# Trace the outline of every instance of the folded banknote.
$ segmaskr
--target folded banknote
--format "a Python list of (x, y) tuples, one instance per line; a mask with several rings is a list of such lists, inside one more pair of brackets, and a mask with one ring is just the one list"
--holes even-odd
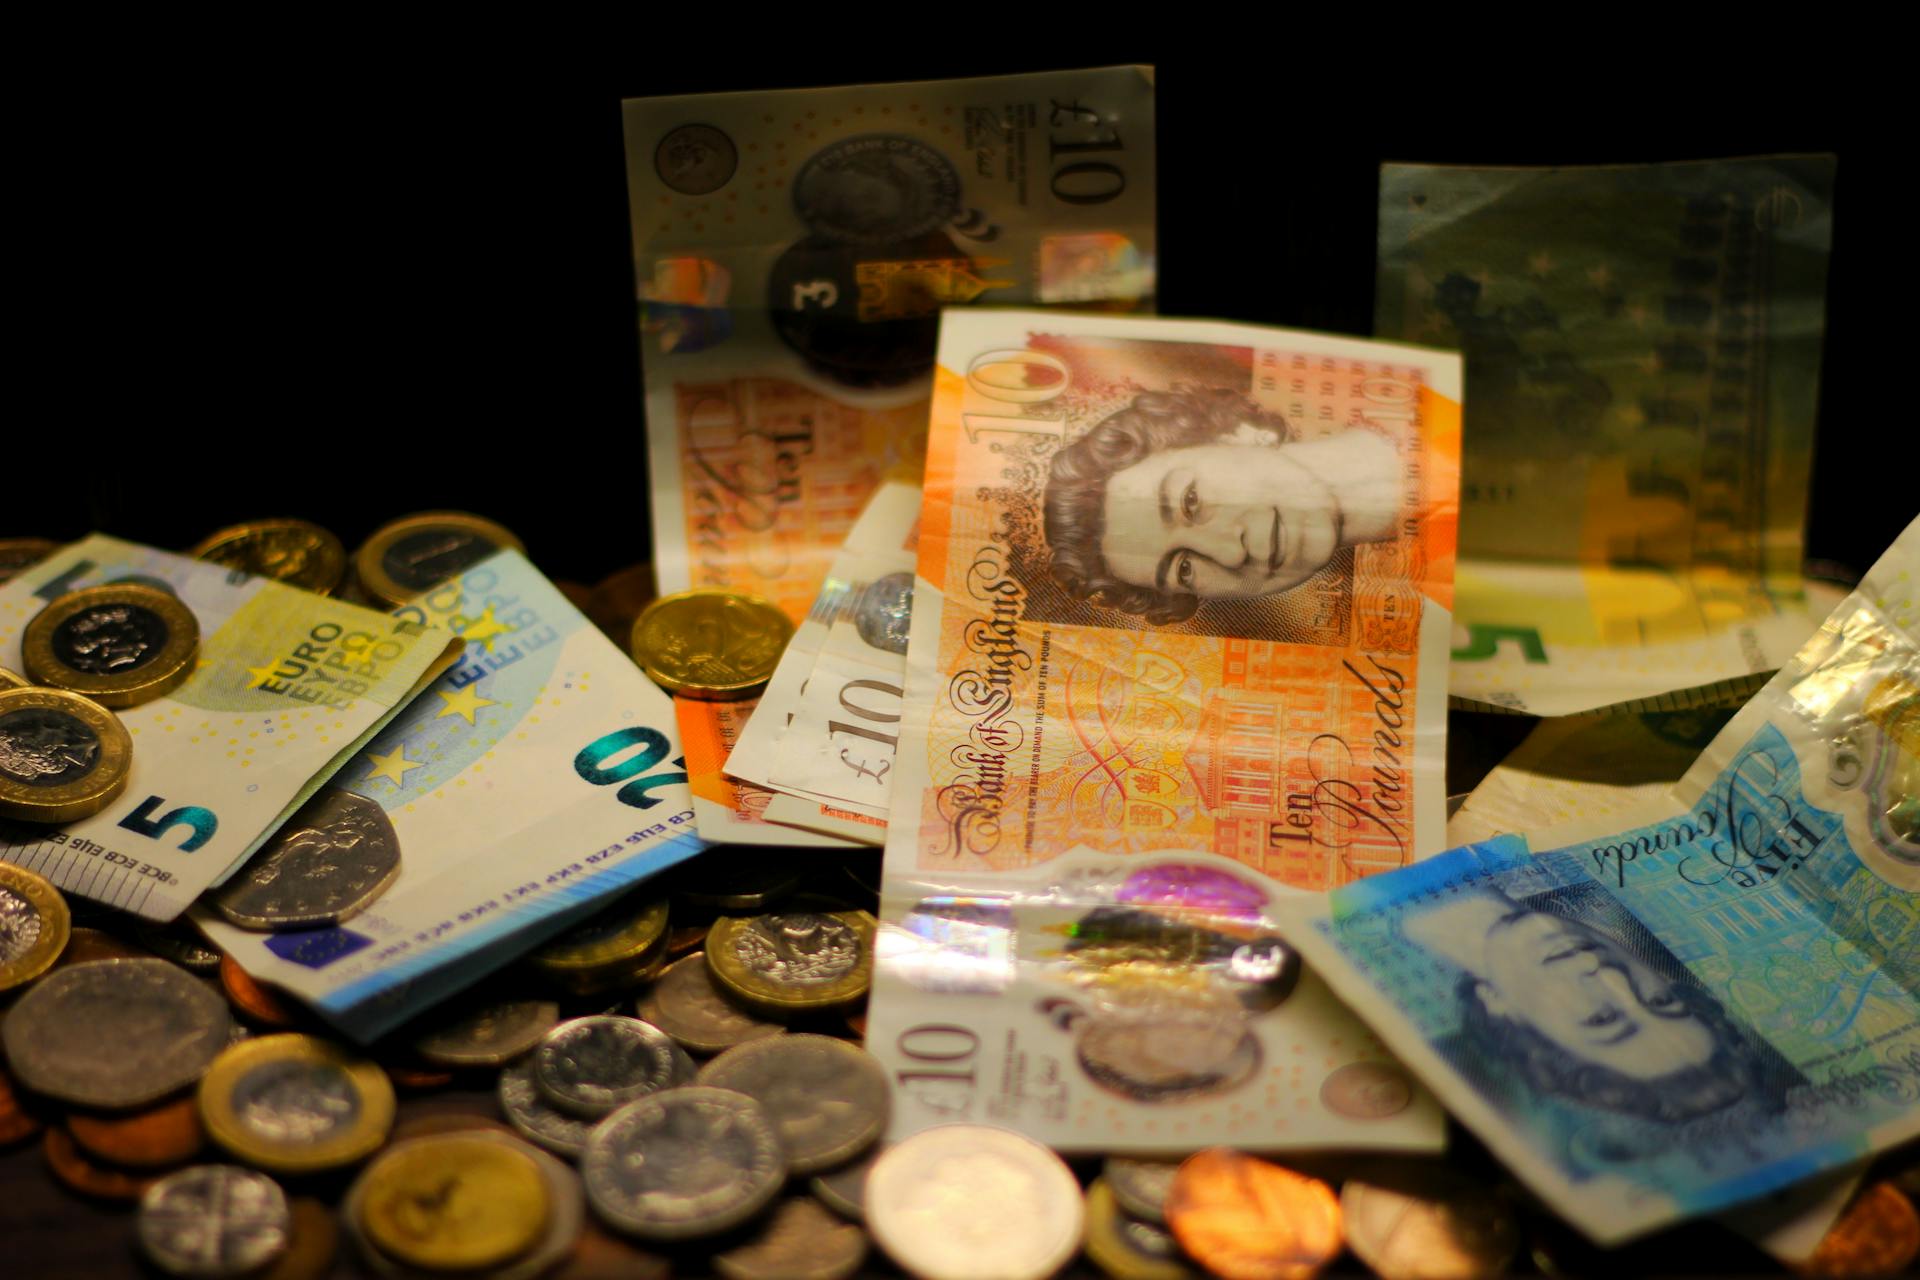
[(22, 632), (49, 602), (67, 592), (117, 582), (136, 582), (170, 591), (193, 612), (201, 635), (197, 668), (186, 682), (160, 698), (117, 712), (133, 740), (131, 776), (122, 794), (99, 814), (55, 828), (0, 823), (0, 859), (37, 871), (67, 891), (156, 920), (171, 920), (254, 851), (450, 661), (459, 644), (428, 619), (394, 617), (213, 564), (95, 534), (62, 550), (0, 587), (0, 666), (22, 669)]
[[(726, 775), (723, 769), (736, 745), (758, 711), (759, 698), (718, 701), (681, 696), (672, 700), (685, 747), (697, 825), (702, 838), (710, 843), (724, 844), (846, 848), (861, 842), (820, 830), (804, 829), (770, 819), (772, 803), (782, 797), (771, 789)], [(804, 801), (809, 813), (818, 810), (818, 802)]]
[(1722, 1209), (1865, 1157), (1920, 1133), (1920, 521), (1914, 522), (1796, 656), (1714, 738), (1668, 796), (1608, 833), (1587, 824), (1539, 835), (1534, 856), (1520, 836), (1503, 836), (1311, 899), (1279, 904), (1285, 932), (1340, 995), (1515, 1172), (1566, 1217), (1602, 1243), (1623, 1240), (1684, 1216)]
[(395, 619), (452, 631), (465, 645), (456, 663), (343, 768), (315, 806), (294, 818), (280, 840), (295, 843), (279, 872), (289, 879), (322, 871), (331, 853), (365, 857), (368, 843), (388, 845), (400, 864), (398, 878), (371, 906), (338, 925), (267, 933), (237, 928), (208, 907), (196, 908), (194, 920), (251, 975), (292, 991), (349, 1034), (368, 1040), (537, 944), (612, 894), (701, 850), (670, 700), (518, 552), (504, 550), (395, 611)]

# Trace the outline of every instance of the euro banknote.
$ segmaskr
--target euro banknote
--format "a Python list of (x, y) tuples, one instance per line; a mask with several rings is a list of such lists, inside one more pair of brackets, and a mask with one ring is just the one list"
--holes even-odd
[(344, 767), (311, 809), (295, 817), (281, 840), (306, 843), (316, 857), (334, 840), (386, 844), (399, 857), (399, 877), (371, 906), (338, 926), (267, 933), (236, 928), (207, 907), (195, 908), (195, 922), (251, 975), (291, 991), (348, 1034), (369, 1040), (533, 946), (610, 895), (701, 851), (671, 700), (519, 553), (509, 550), (490, 557), (400, 608), (394, 618), (455, 633), (464, 645), (455, 664)]
[(883, 478), (919, 479), (939, 309), (977, 302), (1141, 308), (1154, 296), (1155, 97), (1150, 68), (1123, 67), (992, 78), (635, 100), (623, 104), (634, 258), (641, 301), (655, 556), (663, 592), (713, 585), (764, 596), (801, 620), (851, 526)]
[(676, 696), (673, 706), (685, 745), (697, 827), (702, 838), (708, 843), (841, 848), (859, 843), (824, 832), (780, 824), (769, 817), (768, 810), (777, 793), (768, 788), (728, 776), (722, 769), (758, 708), (758, 699), (715, 701)]
[(1804, 606), (1799, 583), (1824, 316), (1835, 158), (1812, 154), (1671, 164), (1537, 169), (1388, 164), (1382, 168), (1375, 330), (1382, 337), (1458, 347), (1468, 370), (1454, 694), (1466, 705), (1546, 715), (1739, 704), (1810, 635), (1819, 615)]
[[(1451, 353), (1244, 326), (1023, 312), (949, 312), (943, 321), (883, 883), (883, 922), (897, 935), (922, 902), (954, 897), (991, 903), (1043, 898), (1064, 912), (1114, 907), (1103, 897), (1078, 900), (1062, 858), (1078, 848), (1145, 868), (1217, 859), (1239, 867), (1261, 903), (1403, 865), (1443, 846), (1444, 689), (1459, 443), (1459, 362)], [(1070, 1099), (1064, 1120), (1006, 1097), (990, 1054), (973, 1114), (995, 1096), (1007, 1122), (1073, 1145), (1097, 1145), (1115, 1108), (1137, 1117), (1127, 1134), (1161, 1148), (1246, 1138), (1240, 1111), (1264, 1095), (1281, 1111), (1312, 1110), (1319, 1082), (1277, 1067), (1242, 1077), (1169, 1108), (1111, 1102), (1099, 1071), (1051, 1054), (1047, 1089)], [(950, 1113), (911, 1084), (924, 1026), (956, 1025), (989, 1046), (1024, 995), (957, 1003), (889, 968), (881, 952), (868, 1043), (897, 1075), (895, 1132), (910, 1132)], [(1301, 1026), (1318, 1056), (1345, 1033), (1316, 1013)], [(957, 944), (950, 962), (963, 971), (973, 962)], [(937, 971), (939, 946), (915, 962)]]
[(95, 816), (53, 828), (0, 822), (0, 859), (37, 871), (67, 891), (152, 919), (170, 921), (256, 849), (449, 661), (458, 645), (448, 631), (420, 620), (398, 618), (198, 560), (96, 534), (63, 549), (0, 587), (0, 666), (22, 669), (22, 634), (41, 609), (66, 592), (117, 582), (134, 582), (165, 589), (192, 610), (201, 633), (197, 667), (186, 682), (160, 698), (117, 712), (133, 742), (131, 775), (122, 794)]
[(1467, 846), (1398, 873), (1342, 887), (1323, 900), (1280, 904), (1286, 932), (1343, 998), (1526, 1183), (1599, 1242), (1617, 1242), (1685, 1216), (1723, 1209), (1828, 1170), (1848, 1167), (1920, 1130), (1920, 524), (1917, 520), (1775, 678), (1718, 733), (1665, 799), (1609, 833), (1576, 826), (1540, 836), (1536, 855), (1515, 835)]

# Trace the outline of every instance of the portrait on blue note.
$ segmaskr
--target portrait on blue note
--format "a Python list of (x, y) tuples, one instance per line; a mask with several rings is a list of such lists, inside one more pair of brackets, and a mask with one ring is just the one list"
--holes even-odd
[(1776, 1114), (1784, 1108), (1787, 1091), (1804, 1081), (1791, 1065), (1723, 1007), (1674, 955), (1597, 884), (1572, 882), (1540, 892), (1538, 875), (1523, 872), (1489, 877), (1407, 908), (1400, 925), (1405, 940), (1439, 963), (1434, 971), (1452, 1005), (1451, 1030), (1435, 1044), (1463, 1075), (1502, 1106), (1510, 1106), (1516, 1089), (1587, 1111), (1666, 1128), (1709, 1118)]

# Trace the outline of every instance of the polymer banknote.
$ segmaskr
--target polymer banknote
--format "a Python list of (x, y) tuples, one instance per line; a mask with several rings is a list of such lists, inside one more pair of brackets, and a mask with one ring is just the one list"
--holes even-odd
[(1154, 91), (1150, 68), (1122, 67), (979, 79), (633, 100), (623, 104), (634, 258), (640, 291), (656, 569), (663, 592), (710, 585), (767, 597), (800, 621), (853, 523), (883, 478), (920, 478), (939, 309), (973, 303), (1054, 304), (1134, 310), (1151, 306), (1155, 277)]
[[(1232, 1067), (1239, 1033), (1207, 1041), (1222, 1057), (1193, 1076), (1254, 1093), (1114, 1093), (1099, 1066), (1047, 1054), (1048, 1088), (1066, 1100), (1052, 1110), (1015, 1105), (999, 1067), (1003, 1026), (1027, 1016), (1026, 989), (1008, 986), (992, 999), (947, 1000), (939, 983), (942, 899), (957, 898), (997, 911), (1040, 900), (1054, 913), (1122, 909), (1104, 887), (1081, 901), (1063, 858), (1114, 858), (1106, 885), (1128, 864), (1172, 878), (1166, 904), (1179, 908), (1183, 867), (1238, 867), (1229, 884), (1195, 869), (1193, 911), (1242, 883), (1264, 911), (1289, 889), (1322, 889), (1410, 862), (1443, 846), (1444, 689), (1459, 443), (1459, 360), (1448, 352), (1225, 324), (986, 311), (948, 313), (943, 323), (883, 883), (883, 926), (868, 1044), (897, 1075), (896, 1133), (953, 1117), (913, 1085), (925, 1026), (957, 1026), (983, 1046), (978, 1104), (997, 1096), (998, 1118), (1060, 1144), (1090, 1146), (1109, 1140), (1115, 1111), (1134, 1116), (1126, 1137), (1160, 1149), (1247, 1138), (1240, 1097), (1314, 1115), (1319, 1079)], [(1312, 1014), (1293, 1026), (1323, 1062), (1350, 1024)], [(894, 966), (884, 938), (909, 938), (922, 978)], [(950, 963), (966, 971), (972, 943), (954, 942)]]
[(1462, 463), (1462, 518), (1452, 693), (1466, 705), (1544, 714), (1739, 704), (1808, 636), (1817, 620), (1801, 599), (1799, 581), (1823, 330), (1835, 158), (1813, 155), (1651, 165), (1533, 169), (1390, 164), (1382, 168), (1375, 332), (1382, 337), (1457, 347), (1466, 358), (1469, 413)]
[[(684, 743), (698, 831), (708, 843), (840, 848), (862, 843), (823, 831), (782, 824), (768, 815), (771, 803), (780, 797), (772, 789), (732, 777), (722, 770), (759, 707), (759, 698), (719, 701), (676, 696), (673, 705)], [(808, 802), (817, 811), (819, 802)]]
[(21, 670), (23, 631), (48, 603), (69, 591), (129, 581), (166, 590), (193, 611), (201, 636), (196, 669), (186, 682), (162, 697), (116, 713), (133, 739), (131, 775), (122, 794), (97, 815), (54, 828), (0, 822), (0, 858), (43, 874), (64, 890), (155, 920), (171, 920), (254, 851), (450, 661), (458, 645), (448, 631), (425, 620), (393, 617), (221, 566), (95, 534), (56, 553), (0, 587), (0, 666)]
[(1505, 1162), (1556, 1209), (1602, 1243), (1622, 1240), (1682, 1217), (1721, 1209), (1862, 1159), (1920, 1133), (1920, 521), (1915, 522), (1775, 678), (1718, 733), (1665, 799), (1609, 833), (1573, 826), (1527, 840), (1507, 835), (1279, 909), (1289, 936), (1340, 995)]
[(365, 859), (373, 845), (398, 858), (400, 875), (370, 907), (336, 926), (266, 933), (235, 928), (210, 909), (196, 908), (195, 921), (250, 974), (295, 993), (335, 1025), (363, 1040), (377, 1036), (541, 941), (615, 893), (702, 850), (670, 699), (520, 554), (509, 549), (478, 563), (396, 611), (395, 620), (451, 631), (464, 645), (455, 664), (377, 735), (282, 833), (287, 877), (315, 869), (337, 845)]

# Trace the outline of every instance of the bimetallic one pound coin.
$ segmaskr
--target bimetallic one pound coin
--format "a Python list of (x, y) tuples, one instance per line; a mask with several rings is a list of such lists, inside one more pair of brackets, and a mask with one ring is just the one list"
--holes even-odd
[(727, 1231), (750, 1220), (774, 1200), (787, 1180), (787, 1165), (774, 1125), (756, 1101), (728, 1090), (685, 1086), (634, 1101), (595, 1127), (580, 1163), (588, 1198), (604, 1221), (629, 1234), (653, 1240), (691, 1239)]
[(1389, 1175), (1348, 1179), (1340, 1193), (1341, 1219), (1348, 1247), (1384, 1280), (1490, 1280), (1505, 1273), (1520, 1248), (1521, 1232), (1513, 1207), (1492, 1188), (1438, 1165), (1409, 1164), (1396, 1167)]
[(416, 1139), (379, 1156), (366, 1169), (358, 1222), (372, 1244), (396, 1260), (436, 1271), (463, 1271), (497, 1266), (531, 1251), (542, 1237), (550, 1210), (545, 1182), (530, 1153), (474, 1136), (449, 1135)]
[(60, 825), (94, 815), (109, 805), (124, 790), (131, 772), (132, 738), (117, 717), (87, 697), (56, 688), (0, 689), (0, 817), (41, 824)]
[(783, 1025), (758, 1019), (727, 1000), (713, 980), (703, 952), (677, 959), (663, 971), (636, 1007), (641, 1018), (666, 1032), (681, 1046), (696, 1054), (713, 1055), (743, 1044), (785, 1033)]
[(1341, 1204), (1328, 1184), (1231, 1149), (1213, 1148), (1194, 1154), (1179, 1167), (1166, 1202), (1167, 1221), (1184, 1251), (1221, 1280), (1307, 1280), (1323, 1271), (1342, 1251)]
[(0, 585), (3, 585), (21, 572), (41, 562), (58, 550), (61, 544), (50, 540), (33, 538), (0, 539)]
[(346, 551), (338, 536), (318, 525), (298, 519), (271, 519), (244, 523), (220, 530), (196, 545), (189, 553), (197, 558), (327, 596), (339, 588), (346, 573)]
[(26, 1087), (75, 1105), (111, 1109), (139, 1108), (199, 1079), (231, 1039), (232, 1022), (224, 1001), (196, 978), (162, 959), (139, 959), (93, 963), (57, 970), (26, 992), (9, 1011), (0, 1032), (14, 1075)]
[(1163, 1227), (1133, 1217), (1123, 1211), (1107, 1181), (1099, 1177), (1089, 1186), (1086, 1196), (1086, 1233), (1084, 1247), (1088, 1257), (1112, 1280), (1188, 1280), (1197, 1274), (1184, 1260), (1179, 1245)]
[(534, 1052), (534, 1080), (544, 1097), (555, 1107), (581, 1117), (603, 1117), (621, 1106), (652, 1093), (690, 1081), (690, 1061), (664, 1032), (638, 1019), (613, 1015), (596, 1015), (563, 1022), (547, 1034)]
[(866, 1187), (866, 1222), (876, 1242), (904, 1270), (921, 1280), (966, 1280), (989, 1275), (1006, 1280), (1042, 1280), (1058, 1271), (1080, 1248), (1085, 1208), (1079, 1183), (1058, 1155), (1043, 1145), (1009, 1130), (983, 1125), (957, 1124), (926, 1129), (892, 1146), (875, 1164)]
[(869, 1251), (864, 1231), (833, 1214), (813, 1198), (796, 1195), (777, 1205), (749, 1240), (712, 1256), (712, 1269), (724, 1280), (845, 1280), (859, 1270)]
[(151, 1185), (141, 1198), (136, 1232), (142, 1251), (154, 1265), (173, 1276), (227, 1279), (255, 1274), (287, 1249), (291, 1236), (291, 1215), (283, 1191), (270, 1177), (251, 1170), (225, 1165), (203, 1165), (180, 1170)]
[(871, 984), (875, 922), (871, 915), (859, 910), (821, 911), (796, 910), (751, 917), (721, 917), (708, 933), (705, 955), (716, 982), (731, 996), (770, 1016), (787, 1018), (846, 1007), (865, 997)]
[(758, 597), (714, 589), (696, 589), (664, 597), (647, 607), (634, 623), (630, 647), (634, 660), (651, 679), (669, 692), (697, 698), (728, 699), (749, 697), (769, 680), (794, 630), (793, 623), (776, 605)]
[(21, 639), (25, 673), (37, 683), (81, 694), (106, 707), (127, 708), (157, 699), (183, 684), (192, 675), (200, 646), (200, 628), (192, 611), (176, 597), (157, 588), (133, 583), (118, 583), (78, 590), (58, 597), (30, 621)]
[(1165, 1203), (1180, 1164), (1179, 1160), (1167, 1160), (1110, 1156), (1103, 1163), (1102, 1177), (1121, 1210), (1137, 1218), (1156, 1224), (1165, 1224)]
[(756, 1099), (775, 1124), (792, 1174), (807, 1175), (847, 1163), (872, 1146), (884, 1131), (889, 1114), (890, 1086), (885, 1070), (873, 1055), (848, 1043), (822, 1035), (796, 1034), (739, 1045), (719, 1055), (700, 1070), (697, 1084), (731, 1090)]
[(377, 530), (353, 556), (357, 585), (375, 604), (392, 609), (427, 591), (505, 548), (525, 552), (524, 544), (506, 528), (482, 517), (462, 512), (427, 512), (399, 519)]
[(313, 928), (342, 923), (372, 903), (390, 886), (401, 870), (400, 841), (384, 809), (378, 803), (338, 787), (326, 786), (313, 796), (226, 885), (214, 893), (213, 904), (229, 921), (243, 928), (262, 930)]
[(31, 687), (30, 682), (23, 677), (3, 667), (0, 667), (0, 691)]
[(223, 1052), (202, 1078), (198, 1094), (203, 1124), (216, 1143), (246, 1162), (276, 1173), (300, 1174), (338, 1167), (358, 1161), (381, 1147), (393, 1124), (396, 1098), (390, 1081), (377, 1065), (351, 1056), (335, 1045), (301, 1034), (278, 1034), (242, 1041)]
[(49, 970), (68, 944), (71, 933), (71, 916), (65, 899), (51, 883), (35, 873), (8, 863), (0, 863), (0, 992), (24, 985)]

